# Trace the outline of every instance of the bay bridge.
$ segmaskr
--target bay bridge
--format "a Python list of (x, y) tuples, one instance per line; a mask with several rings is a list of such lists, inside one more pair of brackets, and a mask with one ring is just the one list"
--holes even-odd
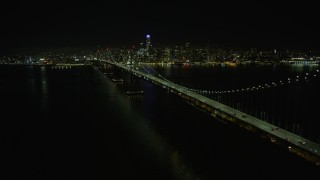
[(155, 71), (153, 73), (143, 66), (135, 66), (130, 63), (123, 63), (115, 61), (111, 58), (107, 60), (101, 57), (96, 59), (101, 63), (110, 65), (123, 70), (132, 75), (154, 84), (162, 88), (171, 93), (175, 94), (183, 99), (188, 103), (196, 108), (201, 110), (211, 115), (216, 119), (228, 124), (236, 125), (249, 131), (273, 143), (278, 145), (299, 156), (320, 166), (320, 145), (316, 142), (302, 136), (298, 133), (291, 132), (286, 129), (266, 121), (266, 114), (264, 111), (259, 115), (255, 114), (247, 108), (241, 107), (240, 104), (228, 99), (222, 99), (222, 95), (227, 94), (252, 91), (265, 89), (272, 87), (293, 83), (303, 79), (308, 80), (307, 78), (316, 77), (319, 73), (318, 69), (314, 74), (307, 74), (303, 77), (289, 78), (285, 81), (273, 82), (266, 84), (248, 88), (219, 91), (214, 91), (195, 89), (186, 87), (173, 82), (167, 79)]

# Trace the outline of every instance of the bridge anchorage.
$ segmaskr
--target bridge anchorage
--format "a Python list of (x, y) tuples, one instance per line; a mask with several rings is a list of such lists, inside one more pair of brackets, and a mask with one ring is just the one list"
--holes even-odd
[[(188, 88), (175, 83), (167, 79), (149, 67), (128, 65), (125, 63), (119, 63), (111, 59), (109, 60), (98, 59), (98, 61), (121, 69), (125, 71), (129, 74), (135, 76), (165, 89), (169, 92), (173, 93), (180, 97), (193, 106), (213, 116), (214, 118), (226, 123), (230, 123), (238, 126), (258, 135), (266, 140), (283, 147), (289, 151), (299, 156), (320, 166), (320, 145), (316, 142), (302, 136), (302, 128), (298, 125), (290, 129), (286, 123), (282, 124), (274, 120), (278, 112), (273, 114), (268, 113), (268, 107), (264, 107), (263, 104), (254, 109), (248, 105), (255, 105), (251, 101), (257, 97), (261, 91), (265, 91), (272, 94), (274, 87), (280, 87), (284, 88), (299, 83), (303, 83), (305, 84), (319, 76), (319, 70), (311, 74), (306, 74), (303, 76), (297, 76), (294, 78), (289, 78), (276, 82), (271, 82), (256, 86), (238, 89), (219, 91), (213, 91)], [(230, 98), (230, 97), (240, 95), (240, 99)], [(239, 103), (246, 99), (249, 104)], [(251, 92), (256, 93), (256, 96), (252, 96), (248, 93)], [(265, 101), (270, 100), (270, 96), (264, 99)], [(280, 119), (286, 116), (281, 114)], [(230, 94), (229, 98), (225, 96)], [(278, 108), (277, 105), (274, 109)]]

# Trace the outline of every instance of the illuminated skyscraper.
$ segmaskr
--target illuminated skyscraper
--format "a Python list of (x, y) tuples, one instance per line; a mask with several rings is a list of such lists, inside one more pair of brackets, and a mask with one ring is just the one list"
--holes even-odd
[(151, 43), (150, 36), (148, 33), (146, 36), (146, 50), (148, 53), (151, 47)]

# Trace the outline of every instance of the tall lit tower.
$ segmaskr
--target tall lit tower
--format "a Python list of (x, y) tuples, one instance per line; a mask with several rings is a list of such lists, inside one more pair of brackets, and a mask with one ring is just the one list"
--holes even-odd
[(148, 33), (146, 36), (146, 50), (148, 53), (151, 47), (151, 43), (150, 36)]

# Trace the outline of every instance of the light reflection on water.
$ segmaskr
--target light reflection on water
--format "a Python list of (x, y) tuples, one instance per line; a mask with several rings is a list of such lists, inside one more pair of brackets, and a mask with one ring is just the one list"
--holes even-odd
[[(189, 179), (196, 179), (192, 167), (189, 167), (185, 162), (183, 157), (175, 147), (171, 145), (163, 135), (156, 131), (156, 124), (151, 120), (158, 121), (153, 117), (152, 112), (158, 111), (156, 103), (157, 99), (157, 93), (154, 86), (148, 83), (142, 82), (143, 86), (147, 88), (147, 92), (142, 96), (134, 96), (130, 97), (120, 93), (114, 93), (119, 91), (119, 87), (123, 86), (123, 84), (109, 83), (103, 88), (112, 93), (112, 97), (105, 97), (108, 104), (112, 104), (112, 106), (118, 109), (118, 116), (122, 116), (119, 120), (121, 119), (121, 125), (124, 129), (119, 131), (125, 131), (130, 140), (134, 142), (133, 152), (142, 150), (145, 158), (153, 159), (154, 163), (160, 164), (160, 166), (164, 168), (169, 168), (171, 172), (176, 179), (185, 179), (186, 176)], [(165, 174), (169, 172), (159, 172), (157, 173)], [(146, 115), (145, 112), (149, 112)], [(158, 120), (162, 120), (159, 117)], [(146, 106), (141, 106), (143, 104)]]
[[(171, 170), (177, 179), (192, 179), (196, 179), (194, 174), (192, 168), (187, 165), (177, 149), (174, 148), (162, 135), (155, 131), (154, 126), (150, 120), (144, 118), (138, 115), (136, 109), (129, 108), (133, 106), (130, 106), (125, 110), (126, 114), (130, 120), (128, 126), (133, 128), (133, 134), (137, 134), (138, 138), (146, 148), (153, 152), (157, 160), (155, 161), (159, 162), (165, 166), (167, 165), (171, 166)], [(150, 99), (148, 103), (149, 105), (153, 104), (153, 98), (148, 96), (147, 99)], [(124, 99), (121, 103), (127, 104)], [(151, 93), (147, 93), (151, 96)], [(156, 108), (155, 106), (151, 108)], [(149, 100), (143, 99), (147, 101)]]

